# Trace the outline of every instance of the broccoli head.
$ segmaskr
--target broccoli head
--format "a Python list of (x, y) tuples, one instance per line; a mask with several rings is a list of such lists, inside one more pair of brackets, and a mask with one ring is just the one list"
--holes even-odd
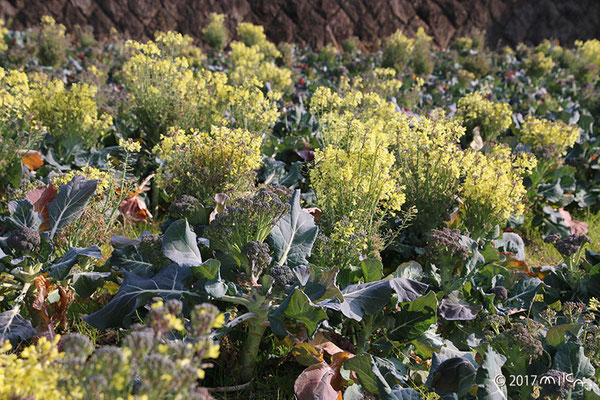
[(7, 246), (17, 254), (21, 255), (30, 254), (40, 250), (41, 239), (38, 231), (34, 229), (25, 226), (21, 226), (11, 232), (6, 241)]
[(538, 337), (538, 331), (541, 325), (532, 320), (525, 320), (524, 323), (516, 323), (509, 329), (492, 338), (491, 345), (508, 359), (505, 368), (512, 374), (525, 374), (528, 365), (534, 360), (539, 358), (543, 353), (543, 348), (542, 343)]
[(257, 270), (262, 270), (271, 262), (271, 258), (269, 254), (270, 249), (268, 245), (264, 243), (256, 241), (252, 241), (247, 243), (242, 247), (241, 252), (243, 256), (245, 256), (252, 267)]
[(496, 299), (501, 302), (507, 299), (508, 295), (508, 293), (507, 289), (503, 286), (497, 286), (493, 288), (492, 287), (491, 291), (495, 296)]
[(566, 373), (555, 369), (552, 369), (539, 376), (538, 381), (541, 387), (541, 396), (548, 396), (551, 398), (557, 398), (561, 399), (567, 397), (572, 386), (572, 383)]
[(294, 275), (291, 269), (286, 265), (276, 265), (271, 267), (269, 271), (269, 275), (273, 278), (276, 286), (280, 286), (282, 287), (291, 283), (294, 279)]
[(202, 207), (201, 202), (196, 198), (192, 196), (188, 195), (184, 195), (170, 205), (169, 210), (171, 215), (177, 218), (188, 218), (195, 213), (198, 209)]
[(563, 239), (559, 234), (554, 234), (546, 237), (544, 240), (547, 243), (553, 243), (558, 252), (562, 255), (566, 257), (576, 254), (585, 243), (590, 243), (591, 239), (586, 235), (571, 235)]
[(161, 236), (155, 235), (144, 235), (141, 237), (141, 241), (138, 247), (139, 252), (148, 262), (152, 263), (154, 269), (160, 269), (170, 264), (172, 262), (164, 256), (162, 249), (162, 245), (163, 241)]

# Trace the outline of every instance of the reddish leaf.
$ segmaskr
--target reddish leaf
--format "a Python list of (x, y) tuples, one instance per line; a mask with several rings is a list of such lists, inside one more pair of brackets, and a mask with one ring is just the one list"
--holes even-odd
[(306, 211), (314, 217), (314, 219), (315, 223), (319, 223), (321, 215), (323, 214), (322, 210), (316, 207), (311, 207), (313, 208), (305, 208), (304, 210)]
[(571, 234), (576, 235), (584, 235), (588, 233), (588, 227), (587, 223), (575, 220), (573, 220), (569, 212), (560, 207), (558, 210), (562, 216), (566, 225), (570, 227), (571, 231)]
[(332, 387), (336, 390), (342, 390), (347, 386), (347, 382), (342, 376), (340, 370), (344, 362), (350, 358), (354, 357), (354, 354), (344, 351), (336, 353), (332, 356), (332, 360), (330, 366), (334, 370), (335, 374), (331, 381)]
[(27, 150), (19, 152), (24, 155), (23, 156), (21, 161), (23, 164), (28, 166), (31, 171), (34, 171), (41, 167), (44, 164), (41, 151)]
[(335, 376), (335, 372), (329, 365), (324, 362), (311, 365), (305, 369), (295, 381), (294, 390), (298, 400), (342, 400), (342, 395), (341, 391), (336, 390), (332, 387), (331, 382), (332, 378)]
[(123, 200), (120, 205), (119, 209), (124, 217), (130, 221), (141, 222), (152, 218), (152, 215), (148, 209), (144, 201), (138, 194), (134, 194), (134, 195)]
[(32, 303), (32, 308), (39, 311), (44, 309), (46, 300), (49, 292), (50, 286), (50, 281), (42, 276), (37, 276), (34, 281), (34, 285), (37, 291), (34, 301)]
[(74, 292), (70, 289), (60, 286), (58, 287), (60, 298), (55, 309), (55, 313), (52, 317), (52, 321), (59, 321), (62, 329), (67, 329), (68, 325), (67, 311), (70, 306), (74, 301)]
[(43, 219), (43, 222), (39, 229), (42, 232), (49, 230), (49, 215), (47, 207), (55, 198), (57, 194), (56, 188), (51, 184), (46, 186), (42, 186), (31, 190), (26, 193), (25, 198), (33, 205), (36, 212), (40, 213)]

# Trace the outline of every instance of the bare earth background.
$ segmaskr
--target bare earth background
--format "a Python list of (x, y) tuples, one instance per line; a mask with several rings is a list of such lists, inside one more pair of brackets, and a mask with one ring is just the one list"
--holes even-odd
[(276, 42), (285, 41), (311, 45), (317, 47), (355, 35), (366, 43), (374, 44), (400, 28), (410, 35), (422, 26), (434, 37), (438, 45), (446, 46), (452, 38), (467, 34), (474, 29), (487, 29), (489, 44), (515, 44), (522, 41), (534, 44), (545, 38), (557, 38), (563, 43), (571, 43), (576, 39), (600, 37), (600, 0), (594, 0), (26, 0), (0, 0), (0, 17), (11, 22), (11, 28), (20, 29), (37, 24), (43, 15), (50, 15), (71, 29), (75, 24), (92, 26), (97, 37), (107, 36), (112, 26), (134, 39), (149, 38), (155, 30), (173, 30), (199, 37), (206, 18), (212, 12), (224, 13), (229, 17), (228, 26), (233, 27), (242, 20), (264, 25), (269, 38)]

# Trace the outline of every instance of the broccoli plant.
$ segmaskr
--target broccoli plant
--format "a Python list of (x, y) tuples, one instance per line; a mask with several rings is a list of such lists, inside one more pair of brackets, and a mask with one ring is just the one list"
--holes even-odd
[[(48, 315), (46, 301), (51, 283), (44, 275), (48, 274), (58, 285), (57, 289), (64, 306), (68, 304), (68, 299), (72, 298), (68, 280), (73, 266), (87, 258), (101, 258), (102, 254), (98, 245), (85, 248), (69, 248), (59, 259), (53, 245), (53, 240), (62, 230), (80, 217), (89, 200), (96, 191), (97, 181), (78, 176), (65, 185), (61, 186), (58, 193), (50, 186), (41, 191), (39, 195), (29, 197), (33, 202), (28, 199), (10, 202), (7, 216), (1, 217), (6, 232), (0, 239), (0, 298), (12, 305), (11, 309), (0, 314), (0, 340), (7, 339), (14, 341), (28, 339), (36, 333), (31, 321), (20, 316), (20, 309), (26, 301), (34, 324), (52, 330), (54, 319)], [(64, 314), (66, 308), (60, 311)], [(64, 315), (59, 317), (64, 320)]]

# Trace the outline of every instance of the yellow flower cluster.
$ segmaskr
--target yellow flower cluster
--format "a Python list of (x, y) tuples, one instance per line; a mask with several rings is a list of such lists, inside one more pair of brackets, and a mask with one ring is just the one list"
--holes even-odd
[(99, 112), (95, 98), (98, 87), (85, 83), (74, 84), (68, 89), (62, 81), (57, 79), (50, 80), (46, 75), (38, 74), (33, 76), (30, 83), (31, 89), (31, 110), (34, 116), (38, 120), (48, 129), (48, 133), (58, 141), (81, 140), (85, 146), (90, 147), (96, 145), (99, 139), (109, 130), (113, 123), (111, 116)]
[(230, 193), (234, 198), (251, 188), (254, 176), (254, 171), (261, 166), (261, 137), (245, 129), (233, 129), (213, 126), (209, 132), (203, 132), (196, 130), (187, 133), (183, 130), (172, 128), (161, 140), (154, 150), (158, 157), (166, 162), (158, 169), (157, 182), (175, 198), (184, 194), (192, 195), (203, 202), (211, 202), (215, 194), (222, 192)]
[(332, 224), (346, 216), (370, 233), (376, 231), (376, 222), (382, 214), (399, 210), (405, 200), (394, 170), (395, 156), (389, 151), (391, 122), (395, 122), (391, 118), (395, 112), (393, 104), (386, 102), (377, 95), (372, 93), (364, 94), (358, 91), (352, 91), (341, 97), (327, 88), (320, 88), (315, 92), (311, 105), (313, 112), (320, 115), (321, 131), (324, 147), (315, 151), (315, 163), (310, 174), (311, 182), (317, 196), (317, 203)]
[(584, 41), (575, 41), (575, 45), (584, 60), (589, 63), (593, 64), (600, 68), (600, 40), (596, 39)]
[(481, 91), (466, 95), (458, 101), (457, 115), (469, 131), (479, 127), (481, 136), (484, 140), (489, 140), (497, 137), (510, 127), (512, 122), (511, 118), (512, 112), (510, 105), (506, 103), (495, 102), (488, 99), (488, 94)]
[(362, 76), (355, 77), (350, 81), (342, 76), (340, 79), (340, 90), (344, 92), (348, 92), (354, 89), (367, 93), (374, 93), (385, 99), (389, 99), (393, 96), (397, 96), (399, 91), (402, 86), (402, 81), (396, 77), (396, 71), (392, 68), (375, 68), (372, 72), (366, 73)]
[(545, 55), (542, 51), (538, 51), (531, 55), (525, 62), (525, 67), (529, 75), (535, 77), (540, 77), (549, 74), (555, 66), (555, 62), (554, 62), (552, 57)]
[(264, 52), (260, 45), (247, 46), (244, 42), (231, 42), (231, 49), (230, 58), (233, 69), (230, 74), (231, 82), (237, 85), (252, 85), (261, 87), (268, 83), (274, 91), (285, 91), (291, 84), (291, 70), (277, 67), (269, 58), (268, 53)]
[(12, 348), (8, 340), (0, 344), (0, 398), (4, 399), (21, 398), (26, 398), (52, 400), (59, 400), (67, 398), (58, 387), (59, 380), (68, 378), (60, 368), (60, 364), (63, 354), (58, 352), (56, 345), (60, 336), (56, 336), (53, 342), (48, 341), (45, 337), (41, 337), (36, 344), (28, 346), (22, 351), (20, 356), (14, 353), (9, 353)]
[(403, 34), (401, 30), (398, 30), (388, 38), (384, 44), (383, 49), (383, 55), (382, 66), (393, 68), (400, 74), (408, 64), (409, 61), (415, 47), (414, 40), (407, 37)]
[(224, 125), (234, 128), (241, 127), (264, 134), (279, 116), (276, 105), (279, 95), (273, 92), (266, 95), (257, 87), (250, 83), (242, 86), (228, 83), (228, 77), (224, 73), (201, 70), (194, 72), (189, 66), (188, 59), (181, 57), (173, 57), (166, 53), (157, 45), (150, 42), (142, 44), (133, 41), (128, 44), (129, 48), (136, 51), (123, 66), (122, 77), (125, 85), (130, 93), (126, 109), (134, 116), (151, 144), (155, 144), (170, 127), (175, 126), (185, 129), (209, 130), (212, 125)]
[(24, 118), (31, 104), (29, 80), (25, 73), (14, 70), (7, 71), (0, 67), (0, 119), (3, 124), (11, 120)]
[(524, 176), (530, 172), (536, 165), (535, 157), (523, 153), (515, 158), (512, 157), (510, 148), (503, 145), (498, 145), (485, 153), (468, 150), (463, 159), (465, 174), (460, 189), (460, 195), (465, 205), (464, 223), (474, 236), (491, 228), (496, 224), (505, 222), (512, 215), (523, 215), (526, 191), (522, 181)]
[(72, 170), (62, 175), (56, 176), (52, 181), (52, 185), (55, 186), (58, 191), (60, 186), (68, 183), (76, 176), (83, 176), (87, 180), (97, 180), (98, 182), (95, 195), (98, 197), (102, 197), (110, 187), (114, 186), (113, 178), (108, 171), (102, 171), (94, 167), (85, 166), (80, 170)]
[(5, 26), (5, 24), (4, 20), (0, 19), (0, 52), (5, 52), (8, 48), (8, 46), (4, 39), (7, 34), (8, 34), (8, 30)]
[(533, 147), (547, 147), (555, 157), (565, 155), (568, 148), (574, 145), (579, 136), (579, 128), (575, 125), (569, 125), (560, 120), (552, 121), (544, 119), (538, 119), (528, 115), (521, 129), (521, 141)]
[(251, 24), (252, 23), (242, 22), (236, 28), (239, 39), (244, 44), (249, 47), (257, 46), (257, 48), (267, 59), (274, 59), (280, 57), (281, 55), (274, 44), (268, 41), (264, 32), (263, 26)]

